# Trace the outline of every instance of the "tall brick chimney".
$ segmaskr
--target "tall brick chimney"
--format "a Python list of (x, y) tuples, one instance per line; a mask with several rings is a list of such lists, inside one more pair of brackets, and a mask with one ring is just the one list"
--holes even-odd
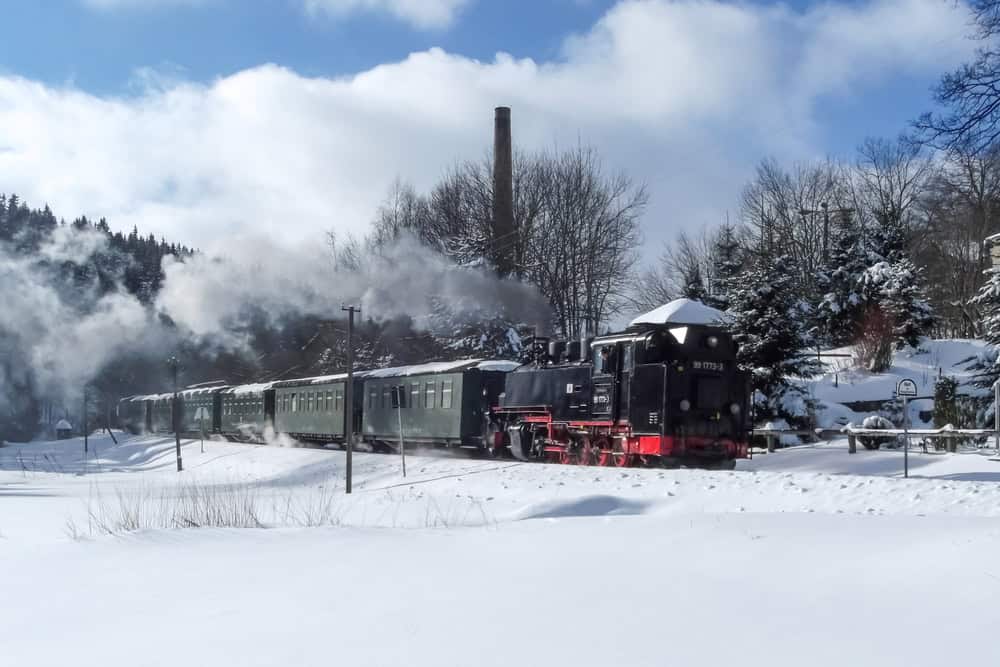
[(514, 232), (513, 203), (511, 109), (507, 107), (496, 107), (495, 114), (494, 158), (493, 183), (494, 188), (493, 205), (493, 257), (498, 273), (502, 276), (510, 275), (514, 270), (514, 244), (516, 240)]

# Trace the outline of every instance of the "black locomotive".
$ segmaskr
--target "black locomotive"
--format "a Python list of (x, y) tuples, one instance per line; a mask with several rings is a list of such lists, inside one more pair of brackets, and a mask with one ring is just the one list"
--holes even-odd
[(638, 464), (671, 465), (688, 464), (731, 467), (736, 458), (746, 456), (748, 392), (748, 376), (736, 368), (734, 342), (724, 329), (706, 325), (638, 325), (620, 333), (572, 343), (550, 342), (533, 364), (522, 366), (508, 375), (500, 405), (494, 409), (493, 450), (508, 450), (516, 457), (572, 463), (625, 466)]
[[(571, 342), (535, 339), (531, 363), (470, 360), (355, 372), (353, 410), (345, 405), (346, 374), (254, 385), (193, 387), (180, 393), (176, 408), (170, 394), (123, 398), (118, 411), (121, 424), (133, 431), (170, 432), (175, 419), (182, 433), (204, 431), (235, 439), (263, 441), (272, 433), (285, 433), (297, 439), (342, 444), (348, 430), (375, 449), (395, 448), (401, 435), (408, 445), (458, 447), (527, 460), (599, 465), (693, 465), (728, 468), (747, 453), (748, 377), (736, 367), (736, 348), (728, 332), (711, 324), (638, 324), (621, 333)], [(348, 415), (352, 415), (354, 429), (346, 428)]]

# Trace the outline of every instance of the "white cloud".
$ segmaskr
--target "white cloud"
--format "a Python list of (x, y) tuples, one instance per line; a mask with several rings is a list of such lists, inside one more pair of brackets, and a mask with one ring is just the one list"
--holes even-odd
[(0, 77), (0, 190), (16, 192), (37, 206), (47, 202), (61, 215), (107, 216), (115, 228), (139, 228), (203, 248), (252, 232), (289, 240), (317, 239), (324, 228), (362, 232), (395, 176), (427, 189), (455, 159), (482, 158), (491, 144), (493, 106), (512, 105), (516, 143), (527, 149), (572, 144), (580, 138), (597, 146), (612, 165), (649, 184), (652, 199), (646, 229), (652, 250), (681, 228), (719, 221), (734, 204), (755, 162), (767, 154), (792, 159), (824, 154), (816, 108), (830, 98), (852, 99), (902, 76), (937, 74), (968, 56), (966, 14), (939, 0), (883, 0), (848, 6), (822, 5), (799, 13), (784, 6), (735, 5), (693, 0), (621, 2), (586, 33), (568, 40), (559, 61), (541, 63), (500, 54), (491, 62), (480, 62), (434, 49), (345, 78), (307, 78), (273, 64), (247, 70), (206, 85), (146, 76), (147, 88), (128, 98), (102, 97), (14, 77)]
[(308, 12), (315, 13), (323, 12), (335, 16), (342, 16), (357, 12), (384, 12), (422, 29), (449, 27), (458, 13), (471, 0), (302, 0)]

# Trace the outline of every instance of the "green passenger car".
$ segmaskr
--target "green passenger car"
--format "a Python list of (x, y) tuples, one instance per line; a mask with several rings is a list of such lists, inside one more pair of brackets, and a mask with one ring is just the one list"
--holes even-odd
[[(399, 440), (401, 422), (403, 439), (408, 444), (469, 447), (481, 448), (491, 405), (495, 405), (503, 387), (505, 373), (517, 365), (511, 362), (484, 362), (480, 360), (466, 360), (369, 371), (364, 380), (363, 436), (366, 441), (395, 447)], [(393, 387), (402, 400), (393, 400)]]
[(270, 384), (253, 384), (230, 387), (221, 392), (218, 408), (219, 432), (228, 438), (247, 440), (262, 440), (269, 425), (268, 415), (270, 388)]
[[(274, 426), (276, 431), (300, 440), (327, 442), (344, 442), (345, 428), (346, 373), (328, 376), (284, 381), (274, 383)], [(355, 429), (358, 424), (357, 412), (360, 405), (360, 397), (362, 372), (355, 375)]]

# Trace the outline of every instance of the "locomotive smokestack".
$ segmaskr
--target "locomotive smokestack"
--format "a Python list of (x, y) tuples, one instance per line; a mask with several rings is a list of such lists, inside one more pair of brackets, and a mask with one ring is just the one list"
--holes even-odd
[(493, 236), (495, 265), (500, 276), (507, 276), (514, 271), (514, 240), (512, 154), (511, 111), (509, 107), (496, 107), (495, 112), (495, 132), (494, 157)]

